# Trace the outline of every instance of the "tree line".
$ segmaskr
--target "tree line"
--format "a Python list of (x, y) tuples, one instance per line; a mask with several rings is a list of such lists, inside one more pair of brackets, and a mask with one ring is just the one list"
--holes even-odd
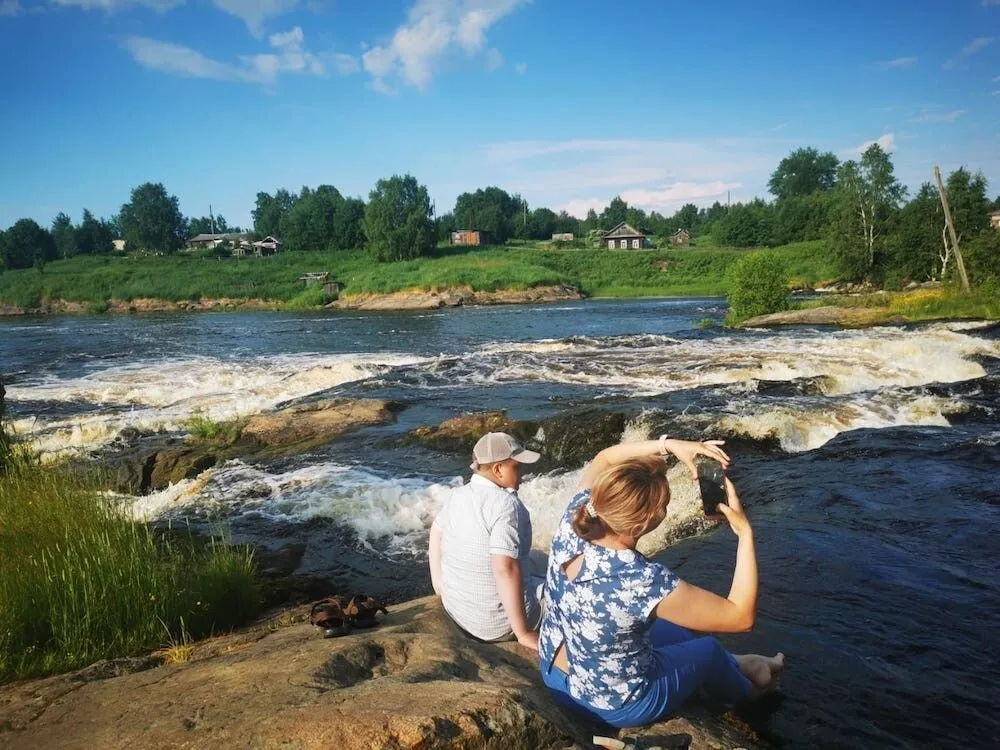
[[(683, 228), (696, 237), (710, 235), (717, 244), (736, 247), (767, 247), (808, 240), (825, 240), (845, 278), (891, 284), (947, 277), (955, 261), (942, 235), (944, 220), (936, 189), (926, 182), (908, 202), (905, 188), (896, 178), (890, 154), (874, 143), (855, 160), (841, 162), (834, 154), (803, 147), (792, 152), (778, 163), (767, 184), (772, 200), (757, 199), (726, 206), (717, 201), (707, 208), (688, 203), (669, 216), (653, 211), (648, 213), (616, 196), (600, 213), (591, 209), (583, 220), (545, 207), (530, 208), (522, 197), (492, 185), (459, 195), (452, 210), (437, 216), (426, 187), (409, 174), (380, 180), (365, 200), (344, 195), (332, 185), (257, 193), (252, 215), (252, 235), (280, 237), (287, 251), (368, 249), (376, 261), (395, 261), (426, 255), (458, 229), (478, 229), (489, 233), (492, 242), (502, 244), (512, 240), (547, 240), (559, 232), (587, 239), (624, 221), (652, 237), (656, 246), (669, 246), (669, 236)], [(159, 183), (147, 183), (135, 188), (116, 216), (98, 220), (86, 209), (78, 226), (61, 212), (48, 230), (25, 218), (0, 234), (0, 265), (9, 268), (22, 268), (76, 255), (111, 253), (115, 239), (125, 240), (125, 252), (174, 253), (194, 234), (240, 232), (222, 217), (183, 217), (177, 199)], [(948, 176), (946, 184), (962, 246), (970, 246), (973, 267), (993, 268), (1000, 254), (991, 250), (1000, 234), (989, 230), (989, 212), (1000, 208), (1000, 199), (989, 201), (985, 176), (960, 168)], [(1000, 277), (1000, 267), (988, 272)]]

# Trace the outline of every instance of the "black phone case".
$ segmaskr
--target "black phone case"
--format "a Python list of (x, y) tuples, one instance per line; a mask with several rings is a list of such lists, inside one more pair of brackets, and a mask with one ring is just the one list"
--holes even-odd
[(719, 464), (706, 462), (698, 465), (698, 482), (705, 515), (718, 515), (718, 505), (727, 503), (727, 495), (724, 480), (724, 472)]

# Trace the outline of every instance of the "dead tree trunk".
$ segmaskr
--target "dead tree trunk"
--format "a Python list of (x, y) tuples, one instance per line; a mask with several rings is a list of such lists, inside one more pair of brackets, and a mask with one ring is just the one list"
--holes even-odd
[(941, 177), (940, 169), (935, 165), (934, 170), (935, 178), (945, 216), (946, 224), (951, 240), (953, 253), (959, 273), (963, 291), (967, 293), (971, 292), (968, 278), (961, 253), (948, 202), (947, 195)]

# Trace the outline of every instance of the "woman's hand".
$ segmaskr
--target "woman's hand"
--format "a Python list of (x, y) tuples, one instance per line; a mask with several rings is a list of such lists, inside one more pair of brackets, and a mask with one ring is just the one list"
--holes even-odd
[(719, 447), (725, 443), (721, 440), (710, 440), (701, 442), (668, 439), (663, 443), (666, 450), (678, 458), (690, 471), (692, 478), (697, 479), (697, 469), (694, 459), (700, 455), (718, 461), (724, 469), (728, 468), (731, 458)]
[(741, 538), (746, 534), (752, 532), (752, 528), (743, 508), (733, 483), (727, 478), (725, 478), (725, 483), (727, 494), (727, 504), (720, 503), (717, 507), (719, 513), (725, 517), (734, 533)]

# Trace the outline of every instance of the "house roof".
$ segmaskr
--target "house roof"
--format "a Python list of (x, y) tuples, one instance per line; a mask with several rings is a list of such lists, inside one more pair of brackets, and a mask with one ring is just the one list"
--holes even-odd
[(633, 227), (625, 222), (622, 222), (604, 234), (604, 238), (644, 238), (646, 235), (638, 231)]
[(253, 245), (257, 246), (261, 246), (265, 244), (283, 245), (282, 241), (272, 236), (268, 235), (260, 240), (253, 243)]
[(991, 217), (994, 216), (1000, 216), (1000, 210), (996, 210), (998, 211), (994, 211), (989, 214)]
[(246, 239), (250, 236), (246, 233), (219, 233), (215, 234), (207, 233), (202, 233), (188, 239), (189, 242), (206, 242), (220, 240)]
[(679, 235), (683, 233), (684, 234), (690, 234), (688, 230), (683, 228), (679, 228), (674, 234), (673, 236)]

